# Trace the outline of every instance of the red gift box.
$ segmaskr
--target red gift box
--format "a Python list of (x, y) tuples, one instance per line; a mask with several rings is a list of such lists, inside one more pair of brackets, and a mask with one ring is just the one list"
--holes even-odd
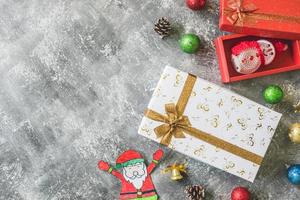
[[(248, 79), (269, 75), (294, 70), (300, 69), (300, 41), (296, 40), (280, 40), (285, 43), (289, 46), (287, 51), (283, 52), (275, 58), (275, 59), (270, 65), (262, 66), (255, 72), (250, 74), (241, 74), (236, 71), (231, 60), (231, 48), (242, 41), (253, 40), (265, 39), (266, 38), (256, 36), (252, 36), (236, 34), (221, 36), (215, 40), (216, 52), (218, 57), (220, 70), (223, 83), (226, 83)], [(270, 41), (275, 41), (272, 39), (266, 39)]]
[(242, 34), (250, 35), (254, 35), (264, 37), (277, 38), (292, 39), (290, 40), (300, 39), (300, 0), (220, 0), (220, 18), (219, 25), (221, 30), (231, 32)]

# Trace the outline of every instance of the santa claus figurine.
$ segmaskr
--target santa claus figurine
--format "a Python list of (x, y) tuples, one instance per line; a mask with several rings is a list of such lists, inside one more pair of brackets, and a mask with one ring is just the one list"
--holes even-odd
[[(158, 198), (155, 188), (150, 175), (153, 170), (163, 156), (164, 152), (160, 149), (153, 154), (153, 159), (151, 163), (150, 163), (148, 167), (146, 166), (145, 161), (141, 154), (134, 150), (128, 150), (121, 154), (116, 161), (116, 169), (112, 168), (108, 163), (101, 160), (98, 164), (99, 169), (105, 171), (109, 172), (121, 181), (121, 187), (120, 200), (157, 200)], [(118, 168), (121, 172), (117, 171)]]
[(262, 66), (271, 64), (275, 58), (276, 54), (287, 50), (288, 46), (282, 42), (278, 41), (274, 42), (273, 43), (267, 40), (263, 40), (251, 41), (244, 41), (239, 44), (235, 46), (231, 49), (232, 53), (232, 61), (236, 71), (242, 74), (249, 74), (254, 72), (259, 68)]

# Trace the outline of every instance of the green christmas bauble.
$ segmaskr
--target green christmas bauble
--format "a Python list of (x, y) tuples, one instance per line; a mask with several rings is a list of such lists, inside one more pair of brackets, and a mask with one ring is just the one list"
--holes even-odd
[(282, 101), (283, 97), (284, 97), (284, 93), (282, 89), (279, 86), (275, 85), (271, 85), (269, 86), (264, 90), (263, 94), (264, 100), (268, 103), (272, 104), (276, 104)]
[(180, 38), (179, 43), (180, 47), (183, 52), (193, 54), (191, 53), (196, 53), (200, 47), (200, 40), (198, 36), (194, 34), (185, 34)]

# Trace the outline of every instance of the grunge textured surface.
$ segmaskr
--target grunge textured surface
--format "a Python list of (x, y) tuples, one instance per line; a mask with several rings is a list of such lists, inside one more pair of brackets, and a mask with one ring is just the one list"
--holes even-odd
[[(0, 200), (113, 200), (118, 198), (120, 185), (115, 178), (97, 169), (97, 161), (102, 158), (113, 164), (118, 155), (126, 149), (133, 148), (143, 152), (149, 162), (159, 145), (137, 134), (137, 129), (154, 88), (165, 65), (175, 66), (182, 70), (191, 72), (205, 79), (221, 85), (217, 62), (212, 41), (216, 37), (225, 33), (218, 31), (218, 0), (208, 0), (209, 8), (199, 12), (193, 12), (184, 6), (184, 0), (156, 0), (152, 1), (124, 0), (61, 0), (0, 0)], [(292, 72), (231, 84), (223, 86), (264, 105), (261, 95), (262, 88), (271, 83), (280, 84), (287, 94), (284, 102), (271, 108), (284, 114), (255, 183), (251, 184), (245, 181), (165, 148), (167, 156), (152, 176), (161, 200), (184, 200), (184, 187), (190, 184), (203, 184), (207, 190), (207, 199), (229, 199), (230, 190), (237, 185), (248, 186), (256, 199), (293, 200), (300, 199), (300, 189), (289, 184), (285, 175), (286, 164), (300, 162), (300, 146), (291, 144), (287, 136), (288, 127), (291, 122), (300, 121), (300, 116), (293, 113), (292, 105), (300, 99), (300, 72)], [(201, 36), (203, 49), (196, 55), (188, 55), (181, 52), (177, 43), (180, 33), (192, 32)], [(167, 175), (160, 174), (160, 170), (174, 160), (182, 161), (186, 159), (189, 163), (189, 175), (183, 182), (172, 182)], [(159, 17), (168, 17), (175, 29), (173, 36), (162, 41), (153, 30), (153, 24)]]

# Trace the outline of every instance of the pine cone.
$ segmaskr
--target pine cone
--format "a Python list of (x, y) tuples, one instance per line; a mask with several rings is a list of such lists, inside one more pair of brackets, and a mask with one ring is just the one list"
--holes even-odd
[(203, 200), (205, 196), (205, 191), (204, 187), (203, 187), (199, 185), (194, 185), (190, 186), (187, 186), (185, 190), (185, 191), (188, 195), (186, 196), (190, 199), (188, 200)]
[(171, 29), (171, 25), (169, 21), (165, 18), (163, 17), (162, 19), (161, 17), (155, 25), (154, 30), (160, 35), (162, 39), (170, 35)]

